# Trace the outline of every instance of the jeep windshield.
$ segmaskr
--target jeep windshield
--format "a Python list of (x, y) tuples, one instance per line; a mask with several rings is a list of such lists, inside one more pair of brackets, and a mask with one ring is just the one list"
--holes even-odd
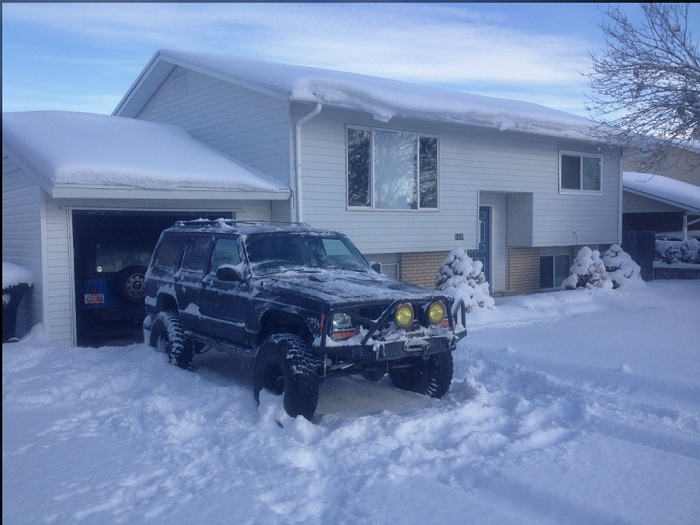
[(270, 233), (247, 236), (244, 241), (249, 264), (254, 275), (261, 276), (292, 270), (301, 271), (316, 271), (334, 269), (357, 271), (370, 271), (370, 266), (354, 245), (345, 237), (331, 234), (307, 233), (286, 233)]

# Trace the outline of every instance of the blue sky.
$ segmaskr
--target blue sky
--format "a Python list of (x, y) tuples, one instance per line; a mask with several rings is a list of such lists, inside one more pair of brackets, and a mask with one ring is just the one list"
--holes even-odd
[[(2, 3), (2, 111), (65, 110), (110, 114), (157, 49), (174, 49), (225, 54), (374, 75), (483, 95), (529, 101), (585, 116), (586, 79), (581, 73), (589, 68), (588, 52), (603, 45), (600, 23), (606, 18), (599, 8), (606, 4), (578, 3), (466, 3), (462, 4), (410, 3), (333, 4), (315, 3), (189, 3), (75, 3)], [(695, 37), (700, 36), (700, 8), (692, 6), (691, 14)], [(636, 20), (642, 13), (637, 4), (623, 4), (622, 9)]]

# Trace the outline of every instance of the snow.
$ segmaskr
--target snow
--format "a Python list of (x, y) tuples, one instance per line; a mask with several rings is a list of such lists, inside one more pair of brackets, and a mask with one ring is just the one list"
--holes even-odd
[(25, 267), (15, 264), (3, 261), (2, 264), (2, 290), (22, 284), (33, 285), (33, 272)]
[(633, 172), (623, 172), (623, 185), (624, 189), (654, 199), (659, 200), (678, 207), (684, 208), (689, 211), (700, 213), (700, 187), (695, 185), (668, 177), (654, 174)]
[(60, 346), (44, 341), (39, 325), (21, 342), (3, 345), (3, 523), (299, 524), (463, 523), (494, 524), (696, 524), (700, 511), (700, 325), (697, 321), (700, 281), (655, 281), (645, 286), (608, 291), (585, 289), (497, 299), (495, 309), (476, 308), (469, 314), (470, 332), (455, 352), (455, 377), (446, 398), (436, 400), (394, 389), (386, 378), (374, 384), (356, 377), (325, 381), (314, 422), (286, 417), (280, 399), (264, 393), (259, 408), (253, 399), (250, 367), (214, 350), (196, 357), (194, 373), (167, 364), (165, 355), (141, 343), (123, 347), (83, 348)]
[[(517, 131), (566, 138), (592, 139), (594, 125), (591, 121), (578, 116), (532, 103), (477, 95), (418, 85), (400, 81), (346, 72), (248, 59), (233, 56), (172, 50), (160, 50), (153, 59), (163, 59), (181, 65), (190, 65), (233, 79), (236, 83), (273, 93), (282, 98), (347, 108), (368, 112), (378, 121), (387, 122), (393, 118), (414, 118), (487, 127), (505, 131)], [(117, 112), (127, 103), (128, 95), (117, 108)], [(151, 69), (149, 64), (144, 72)]]
[(464, 303), (467, 313), (474, 308), (493, 308), (495, 303), (489, 292), (489, 284), (486, 280), (482, 261), (473, 261), (464, 249), (457, 247), (450, 251), (441, 265), (440, 272), (434, 283), (437, 289), (450, 295), (454, 300), (454, 314), (459, 311), (460, 303)]
[(192, 138), (184, 130), (172, 125), (120, 117), (64, 111), (33, 111), (2, 113), (3, 149), (8, 149), (21, 167), (50, 185), (71, 185), (137, 188), (163, 190), (186, 189), (216, 189), (241, 191), (290, 192), (280, 182), (215, 150)]
[(600, 251), (594, 250), (587, 246), (583, 246), (579, 251), (570, 269), (570, 275), (562, 283), (561, 288), (571, 290), (579, 287), (609, 289), (613, 289), (613, 282), (610, 276), (607, 274), (605, 264), (600, 258)]

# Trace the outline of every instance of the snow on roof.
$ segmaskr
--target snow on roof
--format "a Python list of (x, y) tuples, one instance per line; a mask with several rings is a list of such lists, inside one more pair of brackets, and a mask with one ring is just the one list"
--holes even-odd
[(2, 119), (3, 149), (7, 149), (21, 167), (52, 187), (59, 185), (122, 187), (159, 190), (168, 190), (193, 188), (249, 192), (288, 193), (289, 189), (271, 177), (222, 154), (192, 138), (183, 130), (175, 126), (121, 117), (62, 111), (3, 112)]
[[(163, 60), (208, 71), (259, 90), (295, 101), (315, 102), (369, 112), (377, 121), (386, 122), (395, 117), (405, 117), (436, 121), (450, 122), (559, 137), (592, 140), (594, 124), (585, 118), (532, 103), (470, 94), (359, 74), (241, 58), (232, 56), (161, 49), (154, 57), (150, 64)], [(116, 109), (118, 113), (128, 102), (128, 94)], [(147, 67), (141, 77), (146, 76)]]
[(628, 191), (682, 208), (692, 212), (700, 213), (700, 187), (688, 183), (664, 176), (646, 173), (630, 172), (623, 172), (623, 188)]

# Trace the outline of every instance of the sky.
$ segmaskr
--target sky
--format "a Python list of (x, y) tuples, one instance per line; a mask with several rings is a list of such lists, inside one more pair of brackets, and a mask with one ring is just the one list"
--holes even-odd
[[(604, 4), (582, 3), (332, 3), (6, 3), (2, 3), (2, 111), (63, 110), (110, 114), (159, 48), (223, 54), (379, 76), (476, 94), (526, 101), (585, 116), (586, 73), (590, 67), (589, 51), (597, 51), (604, 45), (600, 24), (605, 21)], [(690, 25), (695, 35), (700, 35), (700, 8), (692, 5)], [(636, 21), (642, 14), (637, 4), (622, 4), (620, 8)]]

